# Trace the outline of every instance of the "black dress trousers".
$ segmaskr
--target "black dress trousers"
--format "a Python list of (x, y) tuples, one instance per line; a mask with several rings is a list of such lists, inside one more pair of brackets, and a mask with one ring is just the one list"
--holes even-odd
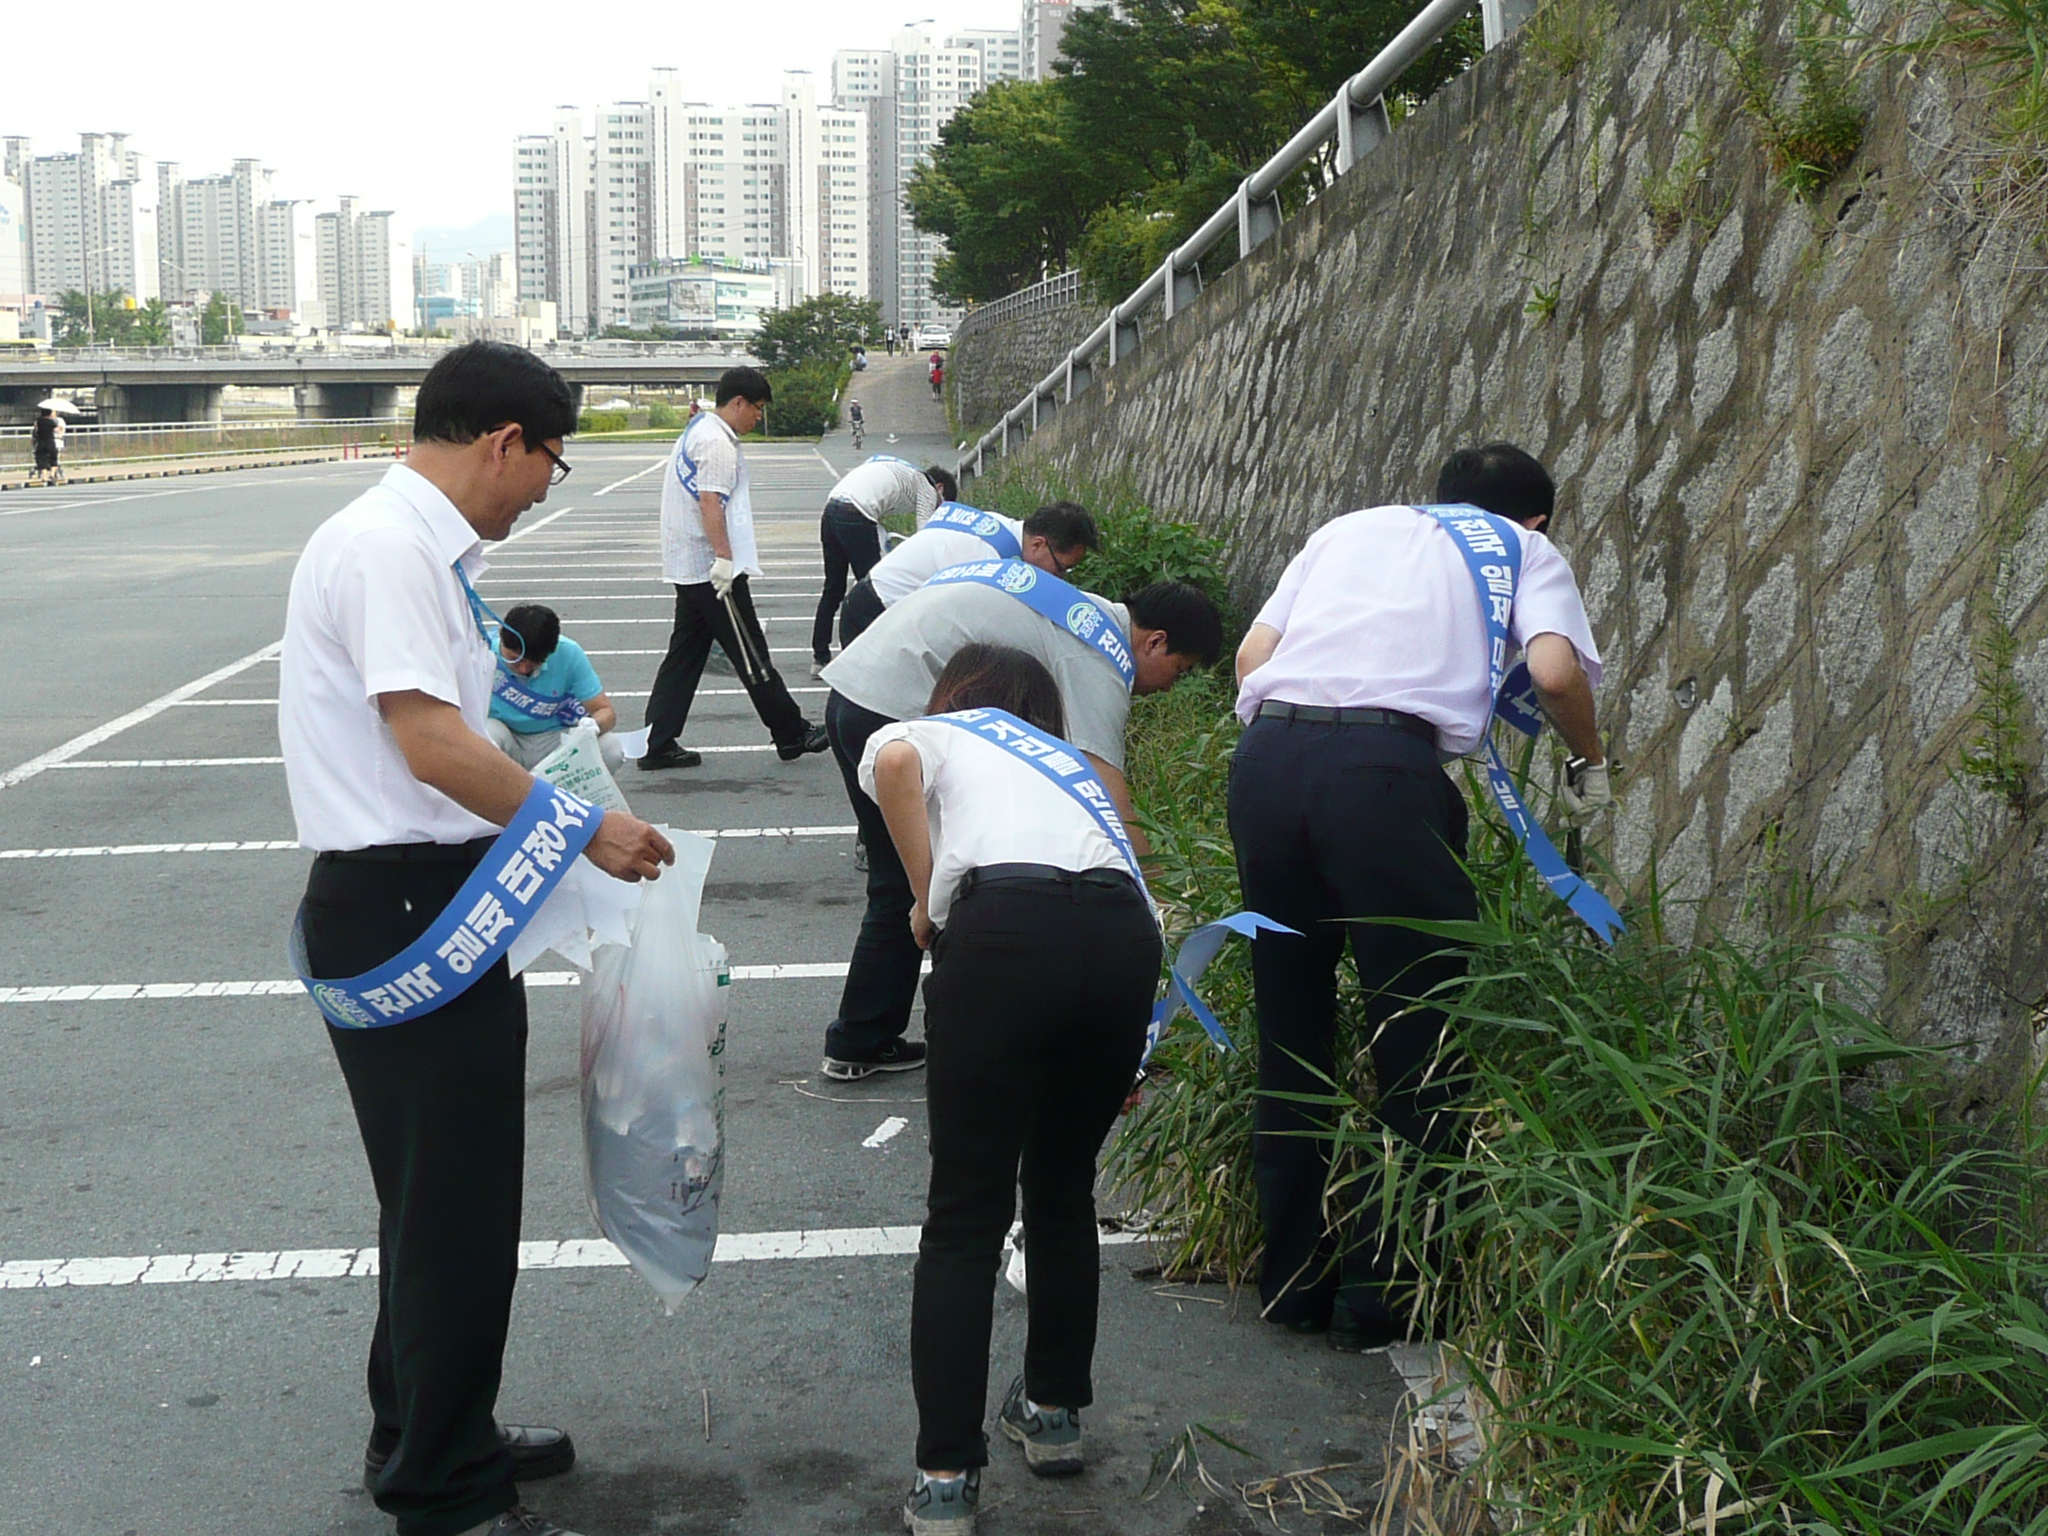
[[(392, 1452), (374, 1491), (377, 1507), (396, 1518), (401, 1536), (450, 1536), (490, 1519), (516, 1502), (511, 1458), (499, 1442), (494, 1415), (516, 1271), (522, 1200), (526, 1015), (523, 987), (502, 959), (456, 999), (429, 1014), (377, 1029), (328, 1029), (351, 1097), (380, 1208), (378, 1310), (367, 1367), (373, 1443)], [(489, 839), (463, 846), (370, 851), (379, 856), (319, 854), (309, 879), (303, 912), (307, 954), (315, 979), (357, 976), (399, 953), (437, 918), (489, 845)]]
[(892, 720), (855, 704), (835, 691), (828, 696), (824, 725), (868, 856), (867, 905), (853, 951), (839, 1009), (826, 1034), (825, 1054), (838, 1060), (872, 1060), (892, 1042), (905, 1034), (917, 993), (924, 955), (910, 930), (909, 917), (916, 898), (878, 804), (859, 786), (858, 768), (869, 738)]
[(842, 651), (849, 646), (886, 610), (870, 579), (863, 578), (855, 583), (846, 597), (839, 619), (839, 637)]
[(1395, 1253), (1401, 1234), (1381, 1231), (1374, 1213), (1360, 1210), (1338, 1234), (1327, 1232), (1322, 1198), (1330, 1161), (1328, 1110), (1268, 1094), (1329, 1094), (1329, 1081), (1342, 1082), (1334, 1052), (1336, 969), (1348, 937), (1366, 1005), (1381, 1122), (1415, 1146), (1436, 1150), (1451, 1145), (1460, 1128), (1450, 1112), (1458, 1063), (1440, 1012), (1411, 1001), (1464, 971), (1463, 959), (1439, 938), (1363, 919), (1469, 920), (1477, 916), (1474, 891), (1460, 863), (1466, 847), (1467, 807), (1426, 741), (1391, 727), (1258, 719), (1245, 732), (1232, 763), (1228, 807), (1245, 905), (1300, 932), (1301, 937), (1260, 933), (1253, 945), (1261, 1096), (1256, 1113), (1255, 1178), (1266, 1237), (1260, 1286), (1268, 1317), (1281, 1322), (1324, 1321), (1339, 1301), (1367, 1324), (1406, 1316)]
[(769, 644), (752, 603), (748, 576), (738, 575), (732, 589), (733, 605), (746, 629), (745, 646), (762, 671), (757, 678), (741, 654), (742, 639), (725, 602), (717, 596), (709, 582), (676, 585), (676, 613), (669, 646), (652, 685), (644, 717), (649, 730), (648, 751), (654, 755), (680, 740), (712, 645), (715, 641), (730, 659), (758, 715), (778, 747), (799, 743), (811, 727), (773, 664)]
[(849, 501), (830, 501), (821, 515), (821, 544), (826, 576), (815, 617), (811, 644), (814, 661), (829, 661), (833, 620), (846, 596), (849, 572), (855, 581), (864, 580), (883, 553), (883, 529)]

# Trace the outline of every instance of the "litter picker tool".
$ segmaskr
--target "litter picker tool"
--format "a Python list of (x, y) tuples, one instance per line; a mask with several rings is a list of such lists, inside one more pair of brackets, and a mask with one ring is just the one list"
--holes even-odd
[(768, 679), (768, 670), (765, 658), (758, 657), (754, 652), (750, 629), (732, 593), (729, 589), (722, 599), (736, 640), (738, 654), (733, 657), (743, 681), (752, 686), (764, 685)]

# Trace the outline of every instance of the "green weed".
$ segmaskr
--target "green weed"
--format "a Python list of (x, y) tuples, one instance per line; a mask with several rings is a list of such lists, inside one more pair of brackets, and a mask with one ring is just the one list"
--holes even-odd
[(1563, 280), (1561, 275), (1558, 280), (1546, 287), (1539, 281), (1531, 283), (1530, 297), (1524, 305), (1524, 312), (1539, 324), (1552, 319), (1560, 300)]
[(1757, 0), (1686, 0), (1695, 29), (1731, 62), (1746, 112), (1753, 120), (1780, 185), (1801, 200), (1812, 200), (1848, 163), (1862, 143), (1866, 119), (1856, 96), (1851, 51), (1857, 36), (1847, 0), (1791, 0), (1790, 82), (1782, 80), (1765, 53), (1765, 27)]
[(1617, 18), (1616, 0), (1548, 0), (1522, 28), (1523, 46), (1560, 77), (1570, 75), (1583, 65), (1597, 64), (1603, 56)]
[(1652, 223), (1653, 239), (1660, 248), (1669, 242), (1689, 220), (1719, 222), (1711, 218), (1709, 181), (1714, 161), (1713, 150), (1696, 125), (1682, 134), (1678, 152), (1665, 172), (1647, 175), (1642, 186), (1643, 198)]

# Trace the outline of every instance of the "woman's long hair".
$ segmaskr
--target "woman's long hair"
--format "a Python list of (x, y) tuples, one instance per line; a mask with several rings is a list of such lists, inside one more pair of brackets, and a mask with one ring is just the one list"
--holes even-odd
[(1065, 735), (1064, 711), (1055, 679), (1041, 661), (1020, 649), (972, 641), (958, 650), (941, 671), (927, 705), (927, 714), (938, 714), (973, 708), (998, 708), (1053, 736)]

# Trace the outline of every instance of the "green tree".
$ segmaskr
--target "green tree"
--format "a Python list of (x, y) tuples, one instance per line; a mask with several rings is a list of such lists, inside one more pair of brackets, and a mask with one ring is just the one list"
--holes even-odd
[(81, 290), (69, 290), (59, 296), (55, 340), (58, 346), (82, 346), (95, 343), (120, 345), (132, 342), (138, 314), (125, 290), (115, 289), (92, 294), (90, 300)]
[(855, 345), (863, 345), (880, 334), (880, 303), (836, 294), (823, 294), (786, 308), (769, 312), (751, 346), (763, 367), (771, 372), (810, 363), (837, 365), (849, 359)]
[(168, 345), (172, 339), (168, 312), (162, 298), (152, 298), (134, 313), (132, 339), (136, 345), (159, 346)]
[(816, 437), (837, 426), (839, 419), (839, 398), (849, 367), (835, 357), (832, 361), (812, 361), (776, 369), (769, 374), (773, 397), (768, 412), (767, 434), (782, 437)]
[(223, 292), (215, 291), (210, 297), (201, 317), (201, 341), (203, 345), (217, 345), (227, 343), (240, 328), (241, 318), (238, 305), (233, 304)]
[(937, 296), (956, 302), (984, 301), (1002, 296), (1067, 266), (1092, 213), (1134, 189), (1127, 165), (1094, 152), (1077, 131), (1067, 89), (1058, 81), (1000, 82), (981, 93), (946, 124), (928, 162), (917, 168), (904, 188), (905, 201), (919, 229), (946, 237), (950, 252), (936, 264), (931, 285)]

